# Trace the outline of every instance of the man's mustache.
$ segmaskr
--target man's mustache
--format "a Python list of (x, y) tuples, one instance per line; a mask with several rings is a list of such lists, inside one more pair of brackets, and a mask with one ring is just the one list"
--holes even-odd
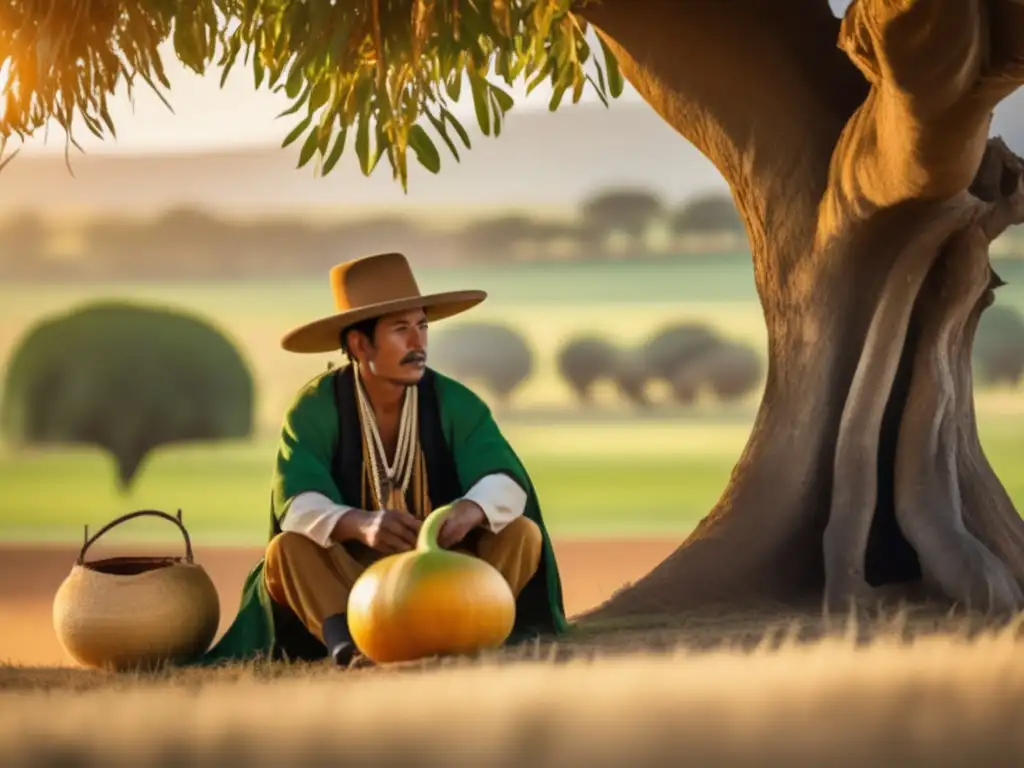
[(400, 362), (402, 365), (414, 363), (424, 363), (426, 360), (426, 352), (411, 352), (404, 356)]

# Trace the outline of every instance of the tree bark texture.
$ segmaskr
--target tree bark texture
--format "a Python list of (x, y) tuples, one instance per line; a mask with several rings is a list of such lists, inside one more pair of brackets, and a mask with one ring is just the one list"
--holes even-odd
[(1024, 82), (1024, 0), (855, 0), (840, 21), (823, 0), (601, 0), (578, 10), (615, 51), (625, 76), (659, 114), (710, 159), (726, 179), (746, 225), (768, 336), (768, 375), (749, 440), (717, 505), (679, 548), (653, 571), (584, 618), (677, 612), (715, 603), (822, 600), (825, 608), (838, 610), (899, 592), (902, 587), (983, 610), (1003, 611), (1024, 608), (1024, 523), (983, 454), (975, 423), (970, 352), (978, 320), (1000, 282), (989, 264), (988, 244), (1009, 226), (1024, 221), (1024, 164), (1003, 142), (988, 138), (992, 109)]

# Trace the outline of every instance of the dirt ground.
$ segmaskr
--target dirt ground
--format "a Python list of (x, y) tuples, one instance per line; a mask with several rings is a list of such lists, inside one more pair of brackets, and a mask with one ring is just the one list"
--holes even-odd
[[(53, 631), (51, 609), (53, 596), (73, 565), (78, 553), (78, 547), (0, 545), (0, 663), (30, 666), (65, 666), (70, 664)], [(567, 539), (555, 541), (567, 613), (571, 616), (600, 603), (618, 589), (648, 572), (680, 543), (678, 539), (640, 539), (624, 541)], [(246, 548), (195, 548), (195, 559), (209, 571), (221, 599), (221, 633), (225, 630), (236, 613), (242, 584), (249, 570), (260, 555), (259, 550)], [(100, 551), (90, 551), (89, 558), (123, 553), (111, 547)], [(167, 554), (163, 548), (156, 550), (133, 550), (131, 554)]]

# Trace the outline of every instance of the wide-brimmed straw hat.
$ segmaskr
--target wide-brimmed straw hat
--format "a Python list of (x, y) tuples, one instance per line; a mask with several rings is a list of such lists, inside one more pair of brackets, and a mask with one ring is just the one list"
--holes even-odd
[(360, 321), (410, 309), (423, 308), (431, 321), (450, 317), (470, 309), (483, 301), (488, 296), (483, 290), (462, 290), (422, 295), (405, 255), (398, 253), (383, 253), (358, 258), (336, 265), (330, 272), (330, 285), (338, 312), (293, 329), (283, 337), (281, 344), (285, 350), (300, 353), (320, 353), (334, 351), (340, 348), (340, 334), (342, 330)]

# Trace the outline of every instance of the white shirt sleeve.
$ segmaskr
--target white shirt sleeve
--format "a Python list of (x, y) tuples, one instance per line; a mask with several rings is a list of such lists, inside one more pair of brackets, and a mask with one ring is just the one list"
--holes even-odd
[(297, 495), (291, 502), (281, 523), (281, 530), (303, 534), (325, 548), (331, 547), (334, 543), (331, 535), (338, 521), (351, 507), (336, 504), (324, 495), (314, 492), (305, 492)]
[[(315, 492), (305, 492), (297, 495), (291, 502), (281, 523), (282, 531), (298, 533), (306, 536), (326, 549), (333, 545), (332, 533), (341, 517), (353, 507), (336, 504), (322, 494)], [(478, 504), (484, 512), (489, 530), (496, 534), (524, 512), (528, 494), (506, 474), (496, 473), (482, 478), (462, 497)]]
[(524, 512), (527, 500), (527, 493), (513, 480), (502, 472), (482, 477), (463, 497), (478, 504), (482, 509), (487, 520), (487, 527), (496, 534)]

